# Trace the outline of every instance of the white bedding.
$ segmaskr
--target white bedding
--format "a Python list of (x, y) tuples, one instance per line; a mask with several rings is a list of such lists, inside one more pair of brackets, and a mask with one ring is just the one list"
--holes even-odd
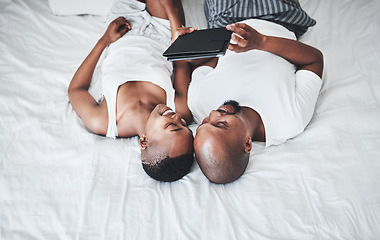
[[(355, 0), (300, 0), (303, 7), (318, 22), (301, 40), (322, 50), (325, 57), (325, 69), (324, 82), (313, 119), (304, 133), (280, 146), (264, 148), (256, 143), (247, 170), (239, 180), (227, 185), (212, 184), (204, 177), (196, 164), (185, 178), (173, 183), (160, 183), (147, 176), (141, 166), (137, 138), (115, 140), (91, 134), (83, 126), (69, 104), (67, 88), (74, 72), (92, 48), (106, 27), (102, 16), (54, 16), (47, 1), (0, 0), (0, 239), (81, 239), (303, 239), (380, 239), (380, 2), (376, 0), (359, 1)], [(206, 28), (202, 0), (183, 0), (188, 25)]]

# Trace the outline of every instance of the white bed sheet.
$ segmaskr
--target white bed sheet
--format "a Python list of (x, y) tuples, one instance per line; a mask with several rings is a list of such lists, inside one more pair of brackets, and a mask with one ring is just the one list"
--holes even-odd
[[(185, 178), (173, 183), (160, 183), (148, 177), (142, 169), (137, 138), (114, 140), (91, 134), (85, 130), (69, 103), (67, 88), (73, 74), (105, 29), (102, 16), (73, 16), (59, 17), (52, 15), (47, 1), (0, 0), (0, 239), (235, 239), (380, 239), (380, 40), (380, 2), (376, 0), (357, 1), (307, 0), (300, 1), (305, 10), (317, 20), (317, 24), (301, 40), (315, 46), (323, 51), (325, 58), (324, 82), (313, 119), (304, 133), (280, 146), (265, 148), (256, 143), (246, 172), (239, 180), (227, 185), (212, 184), (204, 177), (196, 164)], [(202, 0), (184, 0), (188, 24), (206, 28)]]

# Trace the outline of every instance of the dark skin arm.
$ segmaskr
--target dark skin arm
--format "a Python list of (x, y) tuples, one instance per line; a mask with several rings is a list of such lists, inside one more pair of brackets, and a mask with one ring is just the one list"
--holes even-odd
[(180, 0), (146, 0), (147, 8), (147, 9), (151, 14), (153, 16), (169, 20), (171, 29), (172, 39), (172, 43), (179, 35), (177, 29), (181, 28), (185, 23), (185, 19), (182, 4)]
[(87, 128), (96, 133), (104, 135), (106, 134), (107, 122), (108, 120), (104, 106), (100, 106), (88, 91), (91, 83), (93, 74), (98, 61), (102, 53), (107, 46), (117, 40), (131, 29), (130, 25), (122, 16), (112, 21), (103, 36), (99, 40), (87, 57), (80, 66), (74, 75), (70, 83), (68, 90), (68, 96), (74, 110), (83, 121)]
[[(180, 114), (187, 124), (190, 124), (192, 120), (192, 115), (188, 107), (187, 102), (187, 97), (188, 89), (191, 79), (191, 74), (193, 66), (190, 62), (186, 61), (177, 61), (173, 63), (174, 67), (174, 79), (173, 86), (175, 90), (175, 104), (176, 112)], [(182, 35), (186, 33), (190, 33), (196, 30), (196, 28), (188, 27), (183, 27), (176, 29), (177, 35)]]
[(175, 67), (174, 78), (175, 80), (173, 84), (174, 84), (175, 94), (175, 102), (176, 112), (178, 112), (185, 120), (187, 124), (190, 124), (192, 120), (192, 116), (191, 112), (188, 107), (187, 101), (187, 97), (188, 89), (191, 79), (191, 76), (192, 68), (191, 64), (185, 61), (178, 61), (174, 62), (174, 69)]
[[(188, 90), (191, 80), (191, 74), (197, 67), (202, 66), (209, 66), (215, 68), (219, 59), (215, 57), (213, 58), (207, 58), (187, 60), (178, 61), (174, 62), (174, 67), (175, 71), (174, 74), (174, 78), (175, 100), (176, 112), (180, 113), (187, 123), (190, 124), (193, 118), (191, 112), (188, 107), (187, 100)], [(198, 29), (197, 28), (187, 27), (176, 29), (179, 35), (192, 32)]]
[(227, 29), (234, 32), (231, 38), (236, 44), (230, 44), (228, 48), (232, 51), (239, 53), (255, 49), (269, 52), (277, 55), (285, 59), (291, 63), (297, 66), (298, 70), (308, 70), (313, 72), (322, 78), (323, 68), (323, 55), (319, 50), (315, 48), (295, 40), (263, 35), (248, 25), (243, 23), (236, 23), (226, 26)]
[(177, 29), (185, 25), (185, 18), (181, 1), (179, 0), (159, 0), (159, 1), (167, 13), (171, 28), (172, 38), (172, 43), (179, 35), (179, 31), (178, 33)]
[(174, 62), (174, 66), (175, 70), (174, 79), (175, 99), (176, 111), (181, 114), (181, 116), (185, 119), (188, 124), (192, 121), (192, 116), (191, 112), (188, 107), (187, 100), (188, 88), (190, 84), (191, 80), (191, 74), (197, 67), (202, 66), (209, 66), (213, 68), (217, 65), (218, 58), (206, 58), (202, 59), (188, 60), (178, 61)]

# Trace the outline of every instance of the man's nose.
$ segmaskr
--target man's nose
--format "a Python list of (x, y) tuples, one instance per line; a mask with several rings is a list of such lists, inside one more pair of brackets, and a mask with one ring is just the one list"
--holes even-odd
[(222, 113), (219, 112), (215, 110), (212, 110), (210, 113), (209, 118), (211, 123), (213, 123), (219, 120), (220, 117), (222, 117)]
[(210, 117), (205, 117), (202, 122), (202, 124), (208, 123), (210, 121)]

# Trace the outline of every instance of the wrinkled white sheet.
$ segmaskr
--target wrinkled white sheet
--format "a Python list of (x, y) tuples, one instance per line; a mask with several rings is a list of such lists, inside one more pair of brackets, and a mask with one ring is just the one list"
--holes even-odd
[[(56, 17), (51, 12), (46, 1), (0, 0), (0, 239), (90, 239), (321, 239), (380, 239), (380, 40), (380, 2), (376, 0), (359, 1), (307, 0), (300, 1), (305, 10), (317, 20), (317, 24), (301, 40), (319, 48), (324, 52), (326, 69), (323, 86), (314, 117), (304, 133), (282, 145), (264, 149), (257, 143), (246, 172), (239, 180), (227, 185), (218, 185), (208, 182), (196, 164), (185, 178), (173, 183), (159, 183), (147, 176), (141, 168), (137, 138), (113, 140), (91, 134), (84, 129), (69, 103), (67, 88), (73, 74), (104, 31), (103, 17), (89, 16)], [(185, 0), (184, 4), (189, 25), (205, 28), (202, 0)]]

